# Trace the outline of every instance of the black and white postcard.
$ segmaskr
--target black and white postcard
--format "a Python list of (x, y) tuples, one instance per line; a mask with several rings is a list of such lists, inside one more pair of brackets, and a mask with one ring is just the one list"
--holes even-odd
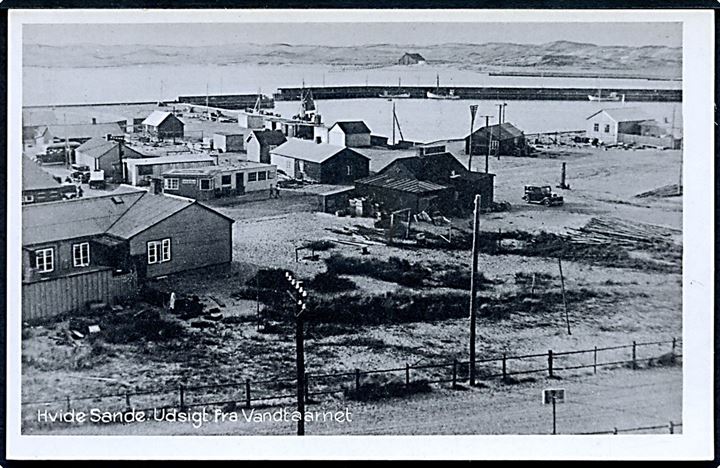
[(712, 455), (713, 186), (713, 17), (710, 11), (214, 10), (21, 10), (10, 12), (8, 174), (8, 456), (15, 458), (263, 458), (703, 459)]

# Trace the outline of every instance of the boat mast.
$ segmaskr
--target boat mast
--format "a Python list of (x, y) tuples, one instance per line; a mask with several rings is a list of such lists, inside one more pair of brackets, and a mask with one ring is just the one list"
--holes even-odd
[(396, 145), (395, 144), (395, 103), (393, 100), (392, 111), (392, 146)]

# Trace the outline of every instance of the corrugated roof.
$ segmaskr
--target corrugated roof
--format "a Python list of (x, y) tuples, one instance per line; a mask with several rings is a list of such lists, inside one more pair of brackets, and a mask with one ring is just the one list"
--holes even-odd
[(24, 155), (22, 158), (22, 190), (33, 190), (52, 189), (56, 188), (60, 185), (52, 176), (52, 175), (41, 168), (34, 162)]
[(47, 127), (50, 134), (54, 137), (60, 139), (79, 139), (99, 137), (104, 137), (108, 134), (115, 136), (120, 136), (124, 135), (124, 131), (120, 125), (116, 123), (100, 123), (96, 124), (85, 124), (63, 125), (50, 125)]
[[(109, 196), (81, 198), (56, 202), (24, 205), (22, 209), (22, 245), (29, 245), (102, 234), (126, 212), (130, 206), (147, 192), (141, 191)], [(121, 199), (123, 203), (116, 203), (113, 198)]]
[(519, 137), (523, 136), (523, 132), (510, 123), (505, 121), (504, 123), (491, 125), (486, 127), (481, 127), (473, 133), (485, 133), (489, 131), (491, 132), (494, 139), (498, 139), (502, 140)]
[(406, 178), (399, 178), (383, 175), (373, 176), (357, 180), (355, 184), (367, 185), (389, 189), (413, 193), (424, 193), (445, 190), (447, 187), (429, 182)]
[(143, 120), (142, 124), (157, 127), (169, 117), (173, 115), (171, 112), (163, 111), (153, 111), (147, 118)]
[(286, 142), (271, 151), (271, 154), (283, 156), (310, 162), (321, 163), (342, 151), (345, 147), (323, 143), (317, 143), (311, 140), (292, 138)]
[(213, 158), (205, 154), (191, 154), (185, 155), (177, 155), (153, 157), (134, 159), (129, 159), (125, 162), (130, 166), (147, 165), (155, 165), (188, 162), (214, 162)]
[(108, 228), (107, 233), (119, 237), (127, 239), (131, 238), (150, 227), (189, 206), (194, 203), (194, 200), (179, 197), (175, 197), (164, 195), (156, 195), (145, 193), (142, 197), (133, 204), (113, 225)]
[(337, 121), (332, 127), (338, 126), (346, 134), (360, 134), (371, 133), (369, 127), (362, 121)]
[(617, 122), (631, 122), (648, 120), (650, 118), (642, 109), (633, 107), (623, 107), (621, 108), (613, 108), (603, 109), (587, 117), (586, 120), (587, 120), (601, 113), (605, 113), (612, 119)]
[(95, 137), (85, 142), (76, 149), (76, 152), (80, 152), (87, 156), (97, 159), (108, 153), (120, 144), (119, 142), (112, 140), (108, 141), (106, 138), (100, 137)]

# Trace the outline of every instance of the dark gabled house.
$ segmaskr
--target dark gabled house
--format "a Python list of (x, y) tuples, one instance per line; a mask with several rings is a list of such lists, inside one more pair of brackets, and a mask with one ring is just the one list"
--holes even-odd
[(290, 177), (325, 184), (350, 185), (357, 179), (365, 177), (369, 174), (369, 158), (349, 148), (325, 143), (317, 143), (313, 141), (293, 138), (271, 151), (271, 163)]
[(402, 65), (406, 65), (423, 64), (427, 62), (424, 57), (418, 53), (406, 53), (398, 60), (398, 64)]
[(179, 138), (184, 138), (184, 123), (171, 112), (163, 111), (153, 111), (149, 116), (142, 121), (143, 131), (149, 136), (161, 140)]
[[(449, 152), (400, 158), (390, 163), (375, 176), (355, 181), (356, 191), (360, 196), (371, 196), (387, 207), (411, 208), (413, 212), (438, 210), (445, 213), (466, 212), (472, 209), (475, 195), (481, 195), (481, 207), (486, 210), (492, 205), (494, 194), (494, 174), (489, 174), (469, 171)], [(429, 185), (411, 183), (413, 181), (422, 182)]]
[(22, 204), (41, 203), (62, 200), (70, 197), (76, 195), (76, 186), (73, 184), (63, 184), (59, 182), (49, 173), (45, 171), (34, 162), (24, 155), (22, 158)]
[(134, 295), (139, 284), (143, 280), (213, 265), (228, 264), (232, 259), (232, 219), (193, 200), (138, 190), (119, 194), (23, 206), (22, 251), (23, 319), (38, 319), (82, 309), (91, 301), (111, 303)]
[(488, 154), (488, 144), (491, 140), (490, 147), (490, 154), (495, 155), (520, 156), (525, 156), (529, 154), (530, 148), (526, 141), (524, 133), (509, 122), (502, 123), (480, 128), (472, 133), (472, 140), (469, 136), (465, 138), (465, 150), (466, 154), (470, 154), (469, 150), (470, 140), (472, 141), (472, 155), (484, 155)]

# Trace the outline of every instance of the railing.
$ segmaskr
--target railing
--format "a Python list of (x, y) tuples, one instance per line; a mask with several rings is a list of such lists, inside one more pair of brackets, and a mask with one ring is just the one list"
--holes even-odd
[[(291, 403), (296, 396), (296, 378), (276, 378), (257, 381), (248, 379), (216, 384), (186, 386), (182, 384), (168, 388), (121, 392), (46, 400), (21, 402), (24, 408), (88, 411), (103, 403), (102, 411), (124, 411), (147, 412), (155, 410), (175, 408), (182, 410), (198, 407), (211, 406), (249, 407), (256, 406), (274, 406)], [(476, 360), (476, 380), (498, 380), (508, 383), (517, 382), (521, 375), (544, 374), (550, 378), (558, 377), (560, 372), (589, 369), (596, 373), (600, 367), (625, 365), (633, 369), (672, 362), (682, 357), (678, 350), (683, 340), (675, 338), (669, 340), (649, 342), (635, 342), (625, 345), (577, 350), (518, 355), (499, 355)], [(422, 364), (406, 364), (392, 368), (366, 370), (358, 369), (335, 373), (305, 373), (305, 384), (307, 401), (323, 395), (345, 392), (361, 395), (365, 385), (372, 383), (370, 376), (389, 375), (395, 378), (377, 385), (381, 387), (391, 381), (397, 384), (409, 386), (415, 381), (430, 384), (450, 384), (454, 388), (467, 378), (470, 362), (455, 359), (451, 361)], [(635, 428), (616, 431), (649, 430), (654, 428)]]

